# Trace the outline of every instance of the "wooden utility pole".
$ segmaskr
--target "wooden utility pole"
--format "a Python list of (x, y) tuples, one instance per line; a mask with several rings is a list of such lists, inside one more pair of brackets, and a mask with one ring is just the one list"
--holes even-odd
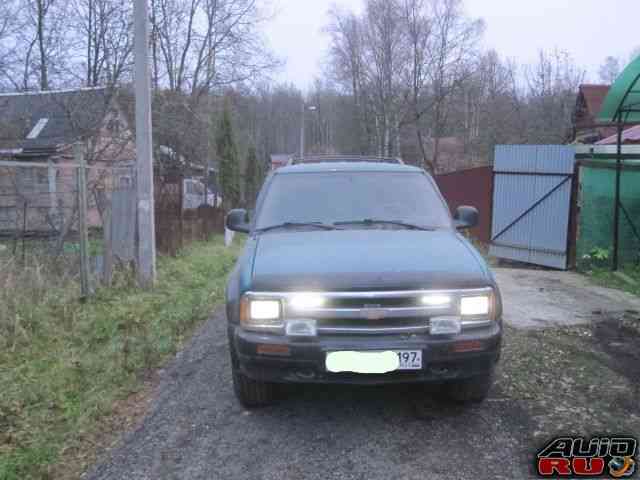
[(88, 231), (87, 214), (88, 208), (87, 191), (86, 162), (84, 146), (81, 142), (74, 144), (74, 155), (77, 165), (76, 169), (79, 221), (80, 264), (81, 290), (81, 298), (86, 299), (90, 294), (89, 276)]
[(147, 0), (134, 0), (135, 51), (136, 146), (137, 164), (137, 210), (138, 232), (138, 283), (144, 287), (151, 287), (155, 282), (156, 268), (155, 221), (152, 146), (151, 97), (151, 84), (150, 80), (148, 46), (149, 38), (148, 7)]

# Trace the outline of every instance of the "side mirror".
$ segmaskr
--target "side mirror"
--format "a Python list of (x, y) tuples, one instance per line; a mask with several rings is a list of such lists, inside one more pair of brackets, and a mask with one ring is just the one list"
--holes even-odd
[(461, 206), (457, 208), (454, 217), (454, 224), (457, 229), (465, 229), (472, 228), (477, 226), (479, 222), (479, 214), (478, 210), (474, 207), (466, 206)]
[(248, 220), (247, 211), (243, 209), (234, 209), (229, 212), (226, 218), (226, 228), (233, 231), (237, 232), (248, 233), (250, 232), (250, 226)]

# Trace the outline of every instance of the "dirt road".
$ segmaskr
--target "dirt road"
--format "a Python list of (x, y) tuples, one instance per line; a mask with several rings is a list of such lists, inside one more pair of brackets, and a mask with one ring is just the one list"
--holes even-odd
[(270, 408), (247, 412), (233, 398), (223, 313), (217, 312), (179, 356), (163, 372), (149, 413), (137, 430), (127, 433), (119, 445), (85, 477), (91, 479), (363, 479), (511, 479), (532, 477), (531, 467), (536, 449), (554, 434), (628, 433), (640, 435), (640, 337), (635, 299), (588, 286), (570, 274), (550, 274), (519, 270), (497, 270), (497, 275), (505, 295), (505, 317), (508, 321), (504, 351), (497, 381), (489, 400), (482, 405), (466, 408), (450, 405), (434, 391), (426, 392), (418, 387), (299, 387), (287, 389), (285, 399)]

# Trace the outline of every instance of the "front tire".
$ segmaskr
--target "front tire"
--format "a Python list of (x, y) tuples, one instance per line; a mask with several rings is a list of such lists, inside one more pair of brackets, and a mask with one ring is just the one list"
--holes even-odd
[(493, 373), (466, 379), (453, 381), (447, 385), (448, 394), (454, 401), (465, 404), (480, 403), (486, 399), (493, 383)]
[(255, 408), (270, 405), (274, 400), (274, 385), (271, 383), (254, 380), (239, 372), (237, 366), (232, 366), (232, 371), (234, 390), (236, 396), (242, 405), (247, 408)]
[(231, 336), (229, 336), (229, 342), (232, 376), (235, 395), (242, 405), (247, 408), (253, 408), (265, 406), (273, 403), (275, 396), (275, 388), (273, 383), (254, 380), (248, 377), (240, 372), (239, 364)]

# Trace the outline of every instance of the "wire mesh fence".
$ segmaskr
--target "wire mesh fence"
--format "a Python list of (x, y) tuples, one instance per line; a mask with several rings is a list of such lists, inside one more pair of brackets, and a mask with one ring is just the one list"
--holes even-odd
[[(136, 255), (136, 170), (133, 162), (110, 165), (84, 165), (76, 156), (72, 161), (43, 163), (22, 161), (0, 161), (0, 284), (8, 285), (7, 278), (29, 278), (28, 272), (52, 282), (65, 282), (73, 292), (86, 297), (100, 285), (111, 285), (115, 272), (135, 270)], [(175, 255), (193, 241), (207, 241), (212, 235), (224, 232), (224, 211), (218, 205), (217, 199), (191, 198), (186, 186), (192, 186), (194, 180), (181, 175), (155, 176), (156, 241), (159, 254)]]
[[(114, 268), (118, 264), (127, 265), (135, 259), (135, 169), (130, 165), (83, 167), (76, 162), (45, 163), (0, 161), (0, 270), (4, 276), (27, 270), (35, 271), (53, 281), (68, 280), (71, 288), (80, 288), (83, 270), (88, 273), (87, 286), (92, 289), (100, 282), (110, 283)], [(83, 237), (81, 227), (84, 223), (87, 235)], [(83, 191), (87, 202), (81, 202)], [(87, 256), (80, 255), (84, 248)]]
[[(587, 270), (593, 266), (611, 267), (614, 247), (613, 232), (614, 228), (615, 182), (616, 171), (614, 159), (601, 159), (597, 160), (583, 161), (580, 167), (580, 202), (579, 229), (577, 242), (578, 267)], [(621, 267), (630, 264), (636, 265), (640, 264), (640, 162), (636, 160), (629, 160), (622, 163), (619, 212), (619, 237), (617, 247)]]

